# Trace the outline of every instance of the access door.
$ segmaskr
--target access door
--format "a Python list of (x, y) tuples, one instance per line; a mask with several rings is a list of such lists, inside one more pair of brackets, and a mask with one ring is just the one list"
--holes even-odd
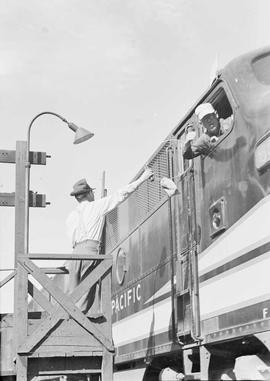
[(179, 190), (178, 205), (178, 218), (176, 239), (177, 245), (176, 276), (176, 307), (177, 315), (176, 320), (178, 340), (184, 344), (191, 342), (196, 341), (200, 335), (199, 300), (197, 255), (200, 232), (198, 230), (196, 208), (196, 188), (194, 160), (185, 160), (182, 156), (186, 133), (187, 128), (196, 129), (194, 117), (191, 117), (185, 124), (178, 137), (178, 155), (177, 159), (178, 175), (177, 185)]

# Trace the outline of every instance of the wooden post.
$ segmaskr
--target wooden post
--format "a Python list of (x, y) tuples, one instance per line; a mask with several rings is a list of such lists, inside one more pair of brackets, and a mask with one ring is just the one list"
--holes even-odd
[(18, 262), (18, 257), (23, 257), (28, 255), (25, 251), (25, 201), (25, 170), (27, 151), (27, 144), (23, 141), (18, 141), (16, 144), (16, 180), (15, 203), (15, 267), (17, 270), (17, 274), (15, 278), (14, 287), (14, 342), (16, 361), (16, 381), (27, 381), (27, 357), (18, 355), (18, 349), (26, 339), (27, 335), (27, 326), (28, 310), (27, 299), (28, 293), (27, 289), (28, 285), (28, 274)]
[[(112, 341), (112, 330), (111, 307), (111, 281), (112, 283), (111, 275), (112, 271), (110, 270), (105, 276), (102, 281), (101, 286), (101, 301), (105, 316), (106, 320), (106, 330), (105, 334), (108, 339)], [(102, 370), (102, 381), (109, 381), (113, 380), (113, 353), (108, 351), (105, 347), (103, 347)]]
[[(111, 308), (111, 285), (112, 281), (111, 276), (111, 268), (110, 270), (99, 284), (99, 309), (104, 311), (107, 324), (106, 325), (106, 334), (108, 338), (112, 341), (112, 331)], [(103, 347), (102, 370), (102, 381), (111, 381), (113, 378), (113, 353), (109, 352), (105, 347)], [(107, 197), (107, 190), (105, 186), (105, 171), (103, 171), (102, 176), (102, 182), (101, 197)]]
[[(102, 288), (101, 279), (100, 279), (97, 285), (97, 290), (96, 294), (97, 302), (97, 311), (98, 313), (102, 313), (103, 312), (102, 309), (101, 301), (102, 295)], [(105, 175), (106, 177), (105, 169), (102, 173), (101, 193), (101, 198), (106, 197), (107, 195), (107, 190), (105, 187)], [(103, 227), (101, 230), (101, 235), (99, 238), (101, 244), (99, 248), (99, 254), (103, 254), (104, 250), (104, 248), (102, 242), (104, 242), (105, 238), (105, 231), (104, 226), (105, 220), (103, 223)]]

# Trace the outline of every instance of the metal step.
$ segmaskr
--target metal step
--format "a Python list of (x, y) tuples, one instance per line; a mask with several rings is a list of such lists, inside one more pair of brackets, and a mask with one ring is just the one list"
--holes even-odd
[(196, 372), (194, 373), (190, 373), (185, 375), (185, 379), (184, 379), (185, 381), (192, 380), (199, 380), (197, 381), (201, 380), (201, 374), (200, 372)]
[(176, 292), (176, 297), (180, 297), (184, 295), (186, 295), (190, 293), (190, 289), (184, 289), (184, 290)]

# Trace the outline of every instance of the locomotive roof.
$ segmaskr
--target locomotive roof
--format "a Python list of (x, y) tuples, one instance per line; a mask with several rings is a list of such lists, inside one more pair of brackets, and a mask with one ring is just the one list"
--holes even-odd
[[(175, 138), (188, 119), (190, 118), (198, 104), (200, 104), (213, 90), (221, 81), (225, 81), (232, 92), (232, 93), (237, 95), (237, 102), (241, 107), (244, 114), (253, 118), (265, 107), (269, 107), (270, 101), (270, 75), (268, 71), (267, 74), (266, 83), (263, 83), (263, 79), (259, 77), (256, 65), (264, 59), (267, 61), (264, 65), (268, 65), (270, 68), (270, 46), (241, 55), (229, 62), (219, 73), (217, 77), (210, 86), (193, 105), (184, 116), (168, 136), (162, 142), (149, 159), (146, 164), (149, 164), (161, 149), (171, 140)], [(133, 181), (138, 178), (143, 171), (143, 167), (133, 179)], [(264, 98), (264, 103), (261, 99)]]

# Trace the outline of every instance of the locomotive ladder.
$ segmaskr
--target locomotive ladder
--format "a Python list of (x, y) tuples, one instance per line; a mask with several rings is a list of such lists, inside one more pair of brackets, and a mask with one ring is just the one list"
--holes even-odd
[[(0, 151), (0, 162), (16, 162), (16, 192), (11, 194), (0, 194), (0, 206), (15, 206), (15, 271), (4, 280), (1, 285), (5, 284), (9, 279), (15, 278), (14, 291), (13, 339), (14, 351), (14, 369), (17, 381), (35, 381), (52, 379), (67, 380), (83, 379), (89, 381), (112, 381), (114, 347), (112, 341), (111, 314), (111, 275), (112, 259), (109, 255), (33, 254), (24, 251), (25, 235), (25, 184), (26, 142), (17, 142), (16, 151)], [(47, 274), (64, 274), (68, 272), (64, 267), (58, 268), (39, 268), (32, 260), (67, 260), (95, 260), (99, 263), (88, 276), (67, 296)], [(102, 313), (90, 310), (90, 315), (83, 314), (76, 305), (82, 296), (97, 283), (101, 286), (99, 294)], [(29, 312), (28, 293), (41, 308), (41, 312)], [(45, 206), (45, 197), (41, 197), (37, 203), (37, 196), (34, 201), (30, 197), (29, 206)], [(32, 153), (32, 164), (46, 164), (38, 159), (34, 162), (35, 153)], [(35, 287), (37, 282), (41, 287)]]

